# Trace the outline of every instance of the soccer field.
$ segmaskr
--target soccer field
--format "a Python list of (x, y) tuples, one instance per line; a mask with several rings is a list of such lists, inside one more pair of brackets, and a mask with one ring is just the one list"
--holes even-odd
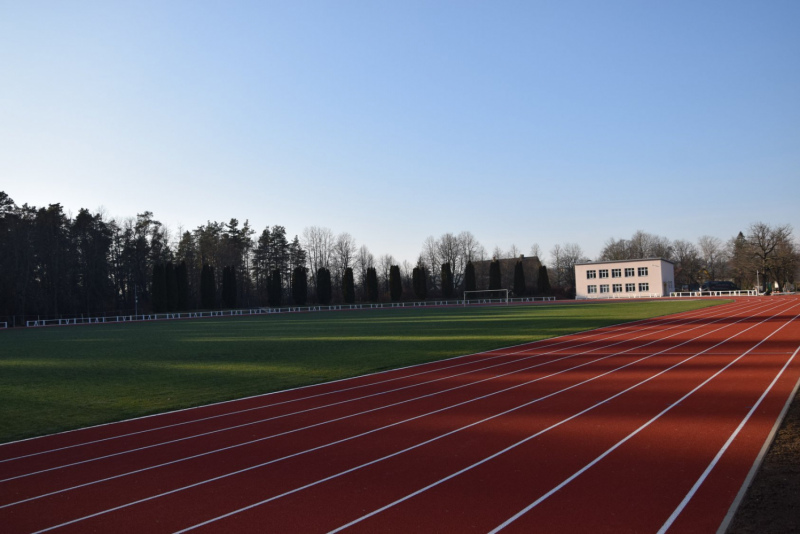
[(620, 323), (709, 306), (721, 301), (641, 301), (633, 302), (480, 307), (333, 312), (108, 325), (100, 325), (0, 331), (0, 443), (80, 427), (338, 379), (517, 344)]

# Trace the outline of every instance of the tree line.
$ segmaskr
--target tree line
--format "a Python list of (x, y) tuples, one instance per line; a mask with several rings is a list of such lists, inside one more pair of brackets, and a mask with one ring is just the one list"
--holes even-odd
[(529, 294), (537, 290), (534, 281), (540, 273), (529, 275), (529, 281), (491, 281), (480, 267), (487, 262), (485, 251), (470, 233), (446, 234), (437, 240), (430, 238), (415, 265), (397, 262), (390, 254), (376, 259), (365, 245), (359, 247), (349, 233), (334, 235), (329, 228), (307, 227), (301, 237), (290, 238), (282, 225), (264, 228), (258, 235), (247, 221), (209, 222), (175, 236), (149, 210), (127, 219), (106, 219), (103, 214), (82, 209), (72, 218), (59, 203), (40, 208), (24, 204), (19, 206), (4, 192), (0, 192), (0, 321), (20, 322), (34, 318), (74, 317), (223, 308), (366, 302), (410, 299), (453, 298), (465, 289), (484, 289), (514, 284), (518, 294)]

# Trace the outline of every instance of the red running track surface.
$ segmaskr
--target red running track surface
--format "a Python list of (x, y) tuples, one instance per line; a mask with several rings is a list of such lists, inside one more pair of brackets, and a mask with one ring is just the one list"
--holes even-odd
[(184, 531), (253, 532), (495, 532), (713, 532), (721, 525), (800, 378), (800, 297), (744, 298), (718, 307), (642, 321), (378, 374), (0, 445), (0, 522), (3, 532), (180, 532)]

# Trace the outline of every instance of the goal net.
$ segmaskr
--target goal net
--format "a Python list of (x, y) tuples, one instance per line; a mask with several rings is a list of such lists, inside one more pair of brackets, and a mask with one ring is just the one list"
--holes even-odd
[(509, 289), (499, 289), (497, 290), (480, 290), (464, 291), (464, 305), (471, 304), (503, 303), (508, 304), (509, 300)]

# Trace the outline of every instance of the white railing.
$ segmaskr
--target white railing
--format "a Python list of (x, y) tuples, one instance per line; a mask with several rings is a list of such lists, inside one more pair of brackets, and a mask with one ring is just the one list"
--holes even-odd
[(436, 307), (508, 303), (522, 303), (555, 301), (555, 297), (525, 297), (509, 299), (490, 299), (470, 300), (465, 303), (463, 300), (434, 300), (430, 301), (352, 304), (299, 306), (292, 306), (276, 308), (260, 308), (172, 313), (124, 315), (97, 317), (81, 317), (61, 319), (43, 319), (26, 321), (26, 327), (33, 327), (120, 323), (222, 317), (278, 314), (377, 309)]
[(714, 297), (737, 296), (758, 296), (759, 292), (756, 290), (746, 290), (724, 291), (707, 291), (675, 292), (670, 293), (670, 297)]
[(655, 293), (605, 293), (603, 294), (594, 294), (590, 296), (576, 296), (576, 300), (612, 299), (627, 299), (650, 298), (650, 299), (657, 298), (662, 298), (663, 295)]

